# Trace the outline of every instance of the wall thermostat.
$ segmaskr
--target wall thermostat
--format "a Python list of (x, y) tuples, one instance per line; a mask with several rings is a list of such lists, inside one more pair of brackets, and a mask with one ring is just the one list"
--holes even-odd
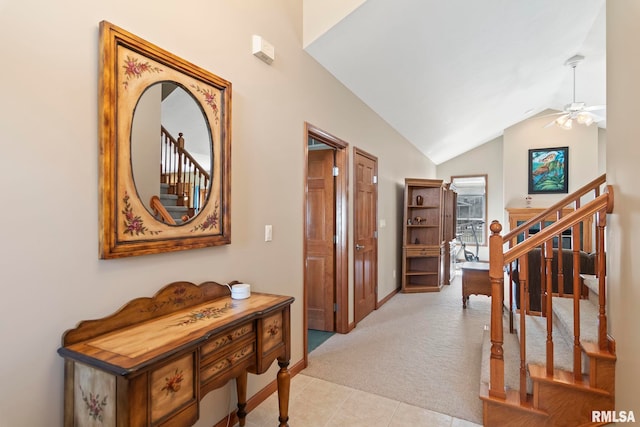
[(275, 50), (273, 45), (268, 42), (258, 35), (253, 35), (252, 40), (252, 51), (253, 55), (257, 57), (266, 63), (271, 64), (275, 58)]

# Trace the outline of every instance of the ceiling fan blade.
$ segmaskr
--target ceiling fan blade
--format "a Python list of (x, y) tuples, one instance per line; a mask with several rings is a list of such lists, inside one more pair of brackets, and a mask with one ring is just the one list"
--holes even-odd
[(543, 128), (547, 128), (553, 126), (555, 124), (556, 120), (555, 118), (554, 120), (553, 120), (544, 126)]
[(592, 106), (586, 107), (582, 110), (585, 111), (595, 111), (602, 110), (606, 109), (606, 105), (598, 105), (596, 106)]
[(564, 111), (559, 111), (561, 112), (552, 113), (536, 117), (534, 118), (542, 118), (554, 116), (557, 116), (562, 115), (567, 113)]

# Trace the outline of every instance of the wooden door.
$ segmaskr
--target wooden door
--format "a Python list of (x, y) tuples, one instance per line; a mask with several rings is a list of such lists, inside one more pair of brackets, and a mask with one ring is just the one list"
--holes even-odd
[(305, 229), (307, 245), (305, 263), (305, 281), (307, 285), (307, 308), (308, 328), (325, 331), (334, 331), (335, 273), (334, 260), (335, 210), (335, 196), (333, 170), (335, 149), (309, 151), (308, 156), (306, 224)]
[(354, 213), (354, 309), (354, 319), (356, 323), (360, 321), (375, 309), (377, 298), (377, 158), (357, 149), (354, 149), (355, 200)]

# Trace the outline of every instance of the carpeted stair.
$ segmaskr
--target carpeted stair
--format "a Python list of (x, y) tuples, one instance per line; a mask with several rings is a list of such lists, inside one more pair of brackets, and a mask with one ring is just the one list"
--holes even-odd
[(161, 183), (160, 187), (160, 199), (162, 203), (165, 208), (176, 222), (176, 224), (183, 224), (182, 217), (188, 214), (188, 208), (184, 206), (177, 206), (178, 195), (168, 193), (170, 188), (169, 184)]
[[(576, 380), (573, 375), (573, 297), (552, 297), (553, 318), (554, 372), (552, 377), (546, 375), (546, 362), (547, 318), (525, 315), (526, 339), (526, 388), (529, 398), (523, 406), (519, 401), (520, 363), (520, 314), (514, 314), (515, 333), (509, 333), (507, 314), (504, 318), (503, 343), (507, 402), (502, 410), (488, 396), (490, 373), (489, 369), (491, 352), (490, 332), (487, 327), (484, 331), (480, 395), (485, 402), (484, 424), (503, 425), (495, 419), (534, 423), (538, 425), (597, 425), (584, 421), (592, 409), (613, 409), (613, 379), (615, 372), (615, 354), (598, 350), (597, 344), (598, 334), (598, 286), (596, 277), (583, 275), (584, 283), (589, 289), (589, 299), (580, 299), (580, 343), (582, 350), (582, 380)], [(542, 394), (551, 390), (550, 396), (558, 396), (552, 388), (565, 387), (567, 396), (573, 393), (573, 402), (579, 399), (583, 407), (577, 404), (575, 414), (553, 414), (559, 410), (566, 411), (565, 404), (555, 397), (546, 397)], [(487, 417), (488, 407), (493, 411), (503, 411), (501, 417)]]

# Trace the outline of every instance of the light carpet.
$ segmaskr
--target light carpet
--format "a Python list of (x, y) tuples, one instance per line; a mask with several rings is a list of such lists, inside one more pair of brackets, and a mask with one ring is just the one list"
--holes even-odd
[(466, 309), (462, 308), (461, 276), (457, 274), (451, 285), (443, 287), (441, 292), (433, 293), (398, 294), (380, 308), (369, 315), (349, 334), (335, 334), (309, 355), (309, 366), (302, 372), (307, 375), (390, 398), (420, 407), (482, 424), (482, 405), (478, 396), (480, 383), (481, 353), (484, 326), (490, 324), (490, 298), (483, 296), (471, 296)]

